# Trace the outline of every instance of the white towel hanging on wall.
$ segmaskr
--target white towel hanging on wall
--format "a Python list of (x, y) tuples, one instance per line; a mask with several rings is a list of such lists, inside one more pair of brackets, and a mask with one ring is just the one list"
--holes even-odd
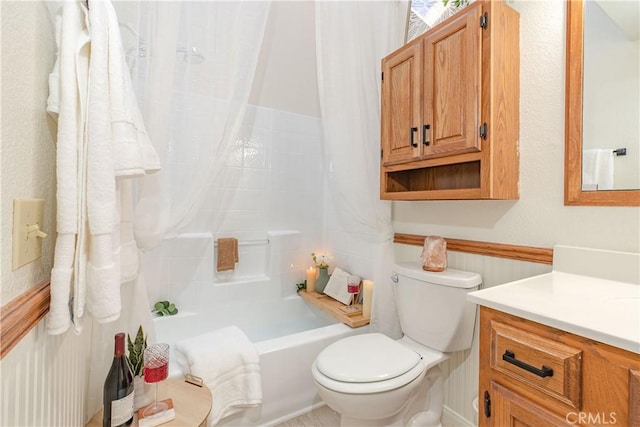
[(582, 163), (583, 167), (582, 176), (582, 182), (583, 190), (609, 190), (613, 189), (614, 179), (614, 152), (610, 149), (591, 149), (583, 151), (583, 156)]
[[(134, 279), (138, 268), (131, 254), (135, 247), (130, 223), (131, 213), (131, 187), (125, 179), (157, 171), (160, 167), (159, 158), (149, 140), (143, 124), (126, 64), (116, 14), (109, 0), (92, 2), (89, 10), (85, 2), (66, 1), (59, 10), (56, 19), (58, 58), (49, 79), (50, 91), (47, 110), (58, 120), (57, 163), (57, 238), (51, 282), (51, 307), (47, 322), (47, 331), (51, 334), (63, 334), (74, 322), (76, 333), (81, 331), (85, 307), (99, 323), (115, 320), (120, 316), (120, 283)], [(122, 256), (127, 257), (125, 277), (121, 274)], [(121, 228), (122, 218), (128, 223)], [(69, 304), (70, 297), (73, 301), (71, 310)]]

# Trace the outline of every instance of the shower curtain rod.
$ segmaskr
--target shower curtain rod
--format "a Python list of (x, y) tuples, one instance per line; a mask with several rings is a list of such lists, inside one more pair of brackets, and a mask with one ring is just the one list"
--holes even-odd
[[(198, 47), (192, 46), (177, 46), (176, 53), (184, 54), (183, 61), (189, 63), (200, 64), (206, 59)], [(142, 58), (146, 57), (146, 43), (143, 38), (139, 36), (138, 32), (130, 25), (125, 23), (119, 23), (119, 26), (128, 30), (138, 39), (138, 56)], [(88, 10), (89, 8), (89, 0), (82, 0), (85, 4)]]

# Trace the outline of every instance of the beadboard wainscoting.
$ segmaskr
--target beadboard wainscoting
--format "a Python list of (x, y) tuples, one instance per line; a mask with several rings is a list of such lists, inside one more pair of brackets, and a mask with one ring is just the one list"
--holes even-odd
[[(476, 327), (472, 346), (469, 350), (453, 353), (450, 359), (440, 365), (445, 379), (444, 386), (444, 402), (443, 425), (461, 425), (461, 421), (465, 420), (470, 425), (477, 425), (477, 419), (472, 407), (472, 401), (478, 394), (479, 359), (478, 346), (478, 331)], [(483, 279), (483, 287), (486, 288), (529, 277), (550, 272), (553, 266), (545, 263), (522, 261), (483, 255), (460, 252), (448, 251), (447, 258), (447, 266), (451, 268), (479, 273)], [(397, 261), (409, 261), (418, 259), (422, 248), (418, 246), (405, 244), (395, 244), (395, 256)], [(478, 319), (475, 326), (479, 324)]]
[(89, 344), (92, 330), (88, 325), (80, 336), (71, 333), (55, 336), (46, 335), (45, 321), (40, 321), (0, 362), (0, 375), (2, 379), (2, 386), (0, 390), (0, 426), (83, 426), (87, 419), (86, 406), (86, 388), (89, 381)]

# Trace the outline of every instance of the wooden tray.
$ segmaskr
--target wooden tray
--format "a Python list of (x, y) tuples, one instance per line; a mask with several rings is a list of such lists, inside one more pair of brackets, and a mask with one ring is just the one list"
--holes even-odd
[[(362, 312), (362, 304), (356, 304), (351, 306), (347, 306), (332, 298), (326, 295), (315, 292), (308, 292), (305, 290), (301, 290), (298, 294), (309, 303), (319, 308), (326, 313), (334, 317), (343, 323), (353, 328), (354, 328), (366, 325), (370, 323), (370, 317), (365, 317)], [(355, 310), (351, 311), (353, 307)]]

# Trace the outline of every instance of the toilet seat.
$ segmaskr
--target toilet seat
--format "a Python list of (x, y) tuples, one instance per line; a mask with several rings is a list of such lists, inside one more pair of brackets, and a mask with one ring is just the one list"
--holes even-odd
[(409, 383), (425, 372), (425, 365), (422, 361), (421, 355), (386, 336), (378, 333), (371, 333), (346, 338), (332, 344), (320, 353), (314, 362), (312, 368), (313, 377), (320, 384), (329, 389), (340, 392), (358, 394), (365, 394), (386, 391), (401, 387)]

